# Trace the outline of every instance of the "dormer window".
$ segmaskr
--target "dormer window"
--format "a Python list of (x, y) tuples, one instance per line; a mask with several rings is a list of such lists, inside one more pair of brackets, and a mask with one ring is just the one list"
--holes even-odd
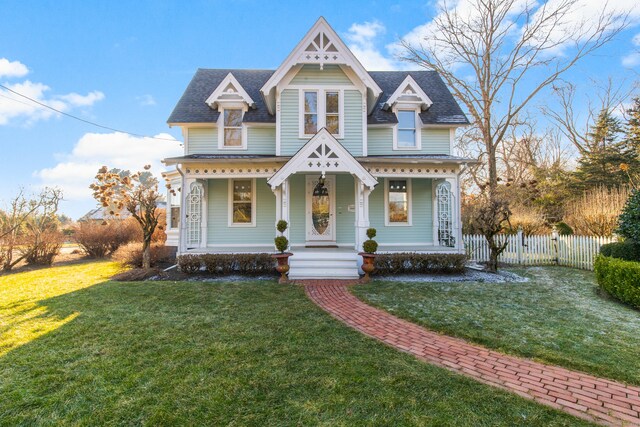
[(243, 110), (238, 108), (223, 109), (223, 147), (242, 147), (242, 124)]
[(398, 120), (397, 139), (397, 149), (408, 148), (417, 148), (416, 115), (415, 110), (398, 110), (397, 115)]
[(343, 109), (343, 91), (338, 89), (306, 90), (300, 90), (300, 139), (307, 139), (316, 134), (320, 129), (324, 127), (337, 138), (342, 138), (343, 120), (344, 116)]

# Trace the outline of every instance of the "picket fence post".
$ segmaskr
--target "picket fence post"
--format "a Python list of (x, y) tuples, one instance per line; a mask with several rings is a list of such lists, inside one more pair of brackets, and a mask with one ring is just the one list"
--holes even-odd
[(523, 232), (522, 227), (519, 226), (517, 231), (516, 244), (517, 263), (520, 265), (523, 264), (523, 245), (524, 247)]

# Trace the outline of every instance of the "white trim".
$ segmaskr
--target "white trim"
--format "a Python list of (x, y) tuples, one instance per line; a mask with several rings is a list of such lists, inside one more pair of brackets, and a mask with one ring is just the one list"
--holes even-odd
[(325, 175), (325, 182), (328, 188), (329, 194), (330, 211), (329, 228), (330, 233), (326, 236), (312, 236), (311, 232), (313, 228), (312, 219), (312, 194), (314, 189), (313, 182), (318, 179), (318, 175), (305, 175), (305, 240), (306, 244), (335, 244), (336, 240), (336, 193), (336, 180), (335, 175)]
[(276, 157), (281, 155), (281, 98), (279, 90), (276, 94), (276, 101), (275, 99), (276, 107), (276, 131), (275, 152)]
[(415, 107), (409, 108), (403, 108), (398, 105), (393, 108), (393, 111), (397, 117), (399, 111), (414, 111), (415, 117), (415, 136), (416, 140), (415, 143), (415, 147), (398, 147), (398, 137), (399, 123), (394, 125), (393, 130), (393, 151), (418, 151), (422, 150), (422, 135), (421, 128), (422, 123), (419, 114), (419, 109)]
[(331, 134), (337, 139), (344, 139), (344, 89), (338, 88), (334, 86), (320, 88), (316, 86), (309, 86), (308, 88), (298, 89), (299, 103), (299, 135), (298, 139), (308, 139), (314, 136), (316, 134), (304, 134), (304, 117), (305, 113), (304, 108), (304, 96), (306, 92), (313, 92), (317, 93), (317, 131), (323, 128), (326, 128), (326, 92), (337, 92), (339, 97), (339, 134)]
[[(292, 174), (299, 172), (325, 173), (345, 172), (353, 174), (362, 180), (369, 188), (373, 189), (377, 185), (377, 181), (349, 152), (339, 141), (324, 128), (323, 128), (314, 136), (284, 165), (267, 180), (268, 184), (273, 188), (279, 186)], [(321, 155), (315, 150), (319, 150), (323, 152)]]
[[(257, 210), (256, 199), (256, 178), (229, 178), (228, 181), (228, 227), (233, 228), (256, 227)], [(251, 223), (233, 223), (233, 185), (234, 181), (239, 181), (241, 180), (247, 180), (251, 181)]]
[[(231, 71), (216, 88), (205, 102), (212, 108), (218, 108), (221, 104), (225, 105), (230, 102), (238, 102), (238, 99), (223, 99), (222, 96), (234, 96), (240, 99), (243, 103), (252, 108), (255, 108), (255, 103), (233, 75)], [(231, 92), (224, 92), (224, 88), (231, 85), (235, 91)]]
[[(394, 107), (396, 103), (403, 102), (416, 103), (420, 108), (423, 111), (429, 108), (433, 103), (423, 90), (409, 74), (404, 81), (398, 86), (394, 92), (384, 104), (383, 109), (388, 109)], [(417, 98), (421, 101), (401, 101), (402, 97), (411, 98)], [(407, 94), (408, 89), (411, 93)]]
[[(384, 187), (384, 204), (385, 222), (385, 226), (395, 227), (398, 226), (412, 226), (412, 178), (405, 178), (399, 177), (397, 178), (385, 178)], [(407, 184), (407, 223), (391, 222), (389, 220), (389, 179), (398, 180), (406, 180)]]
[(219, 115), (217, 123), (218, 143), (218, 150), (224, 151), (235, 150), (247, 150), (247, 132), (246, 127), (244, 123), (241, 124), (241, 146), (224, 146), (224, 115), (225, 109), (238, 109), (242, 110), (242, 117), (244, 117), (244, 113), (248, 111), (246, 105), (237, 104), (232, 106), (228, 105), (223, 106), (219, 105)]
[[(325, 63), (329, 63), (349, 66), (372, 94), (373, 98), (378, 99), (382, 91), (364, 67), (323, 17), (320, 17), (263, 86), (261, 90), (270, 114), (275, 114), (275, 101), (274, 97), (278, 84), (288, 74), (292, 67), (305, 63), (318, 64), (322, 67)], [(306, 49), (320, 32), (326, 36), (337, 51), (325, 52), (318, 51), (316, 56), (305, 53)], [(370, 106), (370, 111), (376, 105), (373, 101)]]
[(455, 140), (456, 128), (450, 128), (449, 133), (450, 131), (450, 149), (449, 154), (452, 155), (454, 154)]

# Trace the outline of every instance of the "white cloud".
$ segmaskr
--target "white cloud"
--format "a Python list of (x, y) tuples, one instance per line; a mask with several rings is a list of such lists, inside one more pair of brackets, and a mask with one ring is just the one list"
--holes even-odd
[[(104, 99), (105, 95), (99, 91), (93, 91), (83, 95), (74, 92), (60, 95), (47, 95), (52, 90), (47, 84), (32, 81), (27, 79), (16, 83), (3, 83), (10, 90), (0, 89), (0, 126), (8, 124), (13, 121), (23, 120), (28, 126), (39, 120), (44, 120), (59, 114), (28, 99), (29, 98), (63, 112), (67, 112), (75, 108), (86, 108), (91, 106), (95, 103)], [(26, 75), (28, 71), (27, 67), (17, 61), (10, 62), (4, 58), (0, 58), (0, 76), (12, 76), (17, 77)], [(16, 92), (27, 97), (22, 97), (10, 91)]]
[(139, 103), (139, 105), (144, 106), (152, 106), (156, 105), (156, 102), (153, 96), (149, 94), (147, 94), (140, 96), (136, 97), (136, 99)]
[(632, 38), (633, 45), (637, 47), (636, 50), (626, 55), (622, 59), (622, 65), (626, 67), (634, 67), (640, 65), (640, 32)]
[(34, 176), (39, 179), (42, 186), (59, 187), (63, 190), (65, 200), (73, 202), (92, 202), (92, 196), (89, 187), (99, 168), (104, 165), (113, 168), (128, 169), (132, 171), (142, 170), (143, 166), (147, 164), (151, 165), (151, 172), (160, 179), (160, 174), (165, 168), (160, 162), (163, 158), (181, 155), (183, 151), (180, 145), (180, 141), (174, 139), (171, 135), (163, 133), (154, 136), (159, 139), (136, 137), (118, 132), (113, 133), (87, 133), (80, 138), (70, 153), (61, 156), (61, 161), (53, 167), (35, 171)]
[(71, 93), (64, 95), (59, 96), (56, 98), (66, 101), (73, 106), (78, 106), (85, 107), (92, 106), (96, 102), (104, 99), (105, 95), (99, 91), (92, 91), (86, 95), (82, 95), (75, 93)]
[(363, 65), (367, 70), (395, 70), (401, 68), (399, 62), (383, 54), (377, 47), (375, 41), (386, 32), (385, 26), (377, 20), (372, 22), (356, 23), (351, 25), (345, 37), (349, 45), (348, 47)]
[(29, 71), (25, 65), (18, 61), (10, 61), (5, 58), (0, 58), (0, 78), (21, 77), (25, 76)]

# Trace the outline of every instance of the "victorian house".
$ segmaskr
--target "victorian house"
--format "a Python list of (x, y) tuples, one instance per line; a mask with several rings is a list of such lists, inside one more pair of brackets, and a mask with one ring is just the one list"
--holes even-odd
[(430, 71), (370, 71), (365, 69), (323, 17), (319, 19), (276, 70), (246, 69), (198, 69), (169, 118), (168, 125), (181, 127), (184, 139), (184, 156), (163, 160), (169, 169), (164, 178), (171, 184), (167, 202), (168, 243), (178, 247), (178, 254), (214, 252), (274, 252), (275, 223), (282, 218), (289, 223), (291, 278), (335, 277), (348, 278), (358, 277), (358, 255), (369, 227), (376, 228), (380, 252), (463, 252), (460, 215), (460, 174), (470, 160), (453, 155), (455, 129), (469, 122), (437, 73)]

